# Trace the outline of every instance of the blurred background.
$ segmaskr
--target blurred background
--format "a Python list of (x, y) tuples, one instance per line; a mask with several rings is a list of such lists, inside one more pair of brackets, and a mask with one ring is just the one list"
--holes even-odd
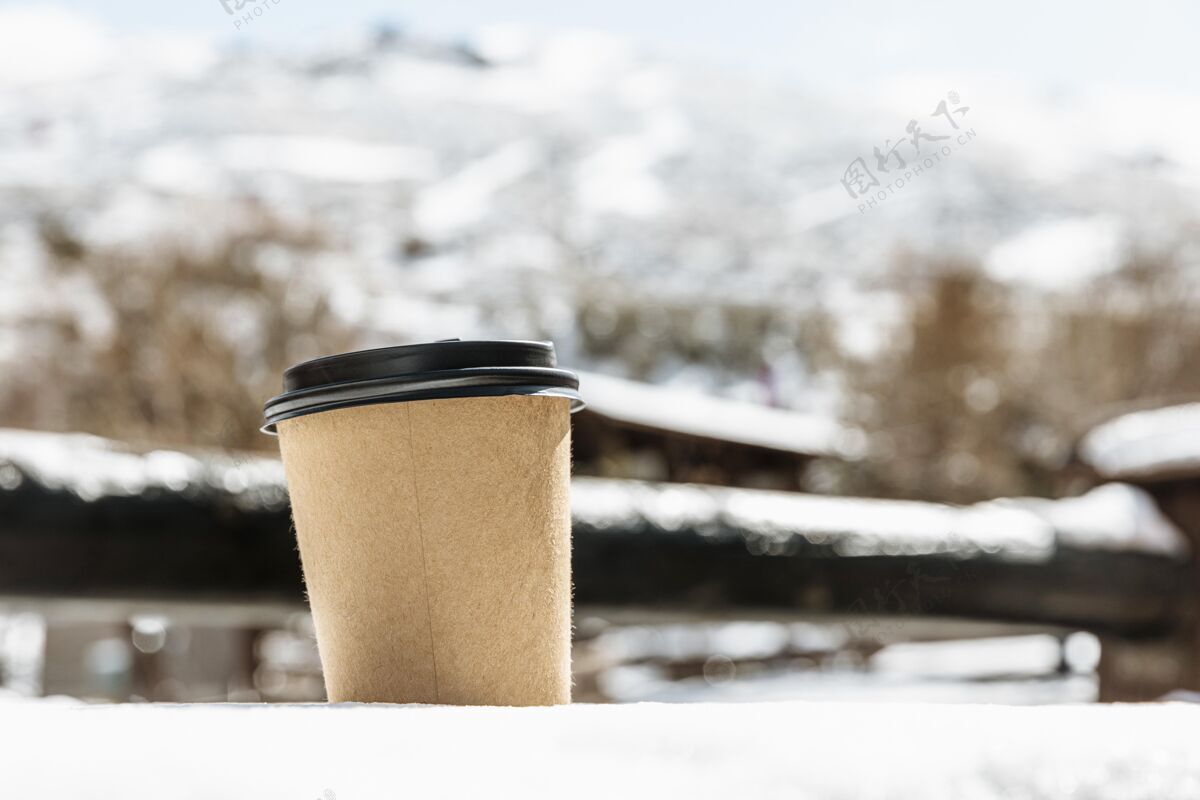
[(298, 701), (324, 698), (274, 440), (258, 432), (262, 407), (291, 363), (342, 350), (455, 337), (552, 339), (562, 365), (579, 369), (589, 409), (574, 417), (575, 698), (584, 702), (821, 699), (1042, 703), (1187, 698), (1200, 684), (1195, 546), (1200, 537), (1200, 149), (1200, 78), (1188, 57), (1200, 10), (1179, 2), (1116, 8), (1070, 3), (803, 6), (752, 0), (733, 7), (615, 1), (599, 5), (215, 0), (184, 4), (82, 1), (0, 5), (0, 689), (4, 698), (68, 697), (89, 701)]

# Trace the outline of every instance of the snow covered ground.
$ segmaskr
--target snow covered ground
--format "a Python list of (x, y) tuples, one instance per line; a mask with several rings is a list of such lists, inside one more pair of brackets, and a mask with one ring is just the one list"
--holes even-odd
[(718, 798), (745, 797), (796, 800), (1049, 800), (1194, 800), (1200, 793), (1199, 707), (1190, 704), (1044, 707), (881, 705), (794, 702), (784, 703), (588, 706), (520, 709), (393, 706), (125, 706), (78, 708), (42, 703), (5, 704), (0, 738), (5, 792), (14, 797), (67, 798), (224, 798), (349, 800), (389, 797)]

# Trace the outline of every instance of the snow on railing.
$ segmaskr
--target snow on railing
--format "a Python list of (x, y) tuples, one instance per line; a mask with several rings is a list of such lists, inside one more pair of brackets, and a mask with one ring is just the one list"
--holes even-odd
[[(572, 511), (576, 524), (596, 530), (695, 534), (704, 537), (739, 537), (751, 551), (765, 555), (794, 555), (800, 547), (826, 548), (837, 556), (944, 555), (957, 558), (986, 557), (1023, 561), (1049, 560), (1058, 546), (1182, 556), (1188, 551), (1185, 539), (1142, 490), (1123, 484), (1106, 484), (1080, 497), (1063, 499), (1013, 498), (965, 506), (923, 502), (839, 497), (714, 486), (578, 477), (572, 481)], [(28, 482), (50, 491), (65, 491), (89, 501), (104, 497), (167, 494), (186, 496), (229, 496), (241, 507), (282, 510), (286, 504), (286, 484), (281, 463), (273, 457), (208, 450), (179, 451), (158, 449), (144, 452), (98, 436), (0, 429), (0, 492), (18, 490)]]
[(286, 488), (282, 465), (278, 459), (257, 455), (231, 453), (217, 450), (184, 452), (159, 449), (141, 453), (119, 442), (87, 434), (75, 433), (66, 434), (0, 429), (0, 490), (15, 490), (28, 481), (45, 489), (68, 491), (85, 500), (114, 496), (136, 496), (159, 492), (182, 495), (217, 494), (233, 496), (240, 504), (256, 507), (283, 507), (286, 503)]
[(1054, 554), (1055, 531), (1043, 518), (1024, 510), (995, 504), (963, 507), (921, 502), (850, 498), (685, 484), (657, 484), (576, 477), (572, 487), (572, 506), (577, 519), (599, 528), (639, 530), (646, 527), (667, 532), (689, 530), (708, 536), (736, 535), (745, 538), (751, 550), (772, 555), (787, 555), (804, 545), (826, 547), (839, 556), (944, 555), (964, 558), (984, 555), (1013, 560), (1046, 560)]

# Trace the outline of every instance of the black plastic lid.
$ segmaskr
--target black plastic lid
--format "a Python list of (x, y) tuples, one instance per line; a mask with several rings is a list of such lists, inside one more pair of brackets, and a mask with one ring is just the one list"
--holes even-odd
[(550, 342), (518, 341), (447, 341), (364, 350), (314, 359), (289, 368), (283, 378), (284, 393), (265, 403), (263, 432), (275, 433), (279, 421), (323, 411), (378, 403), (462, 397), (517, 395), (543, 395), (570, 398), (572, 413), (584, 407), (578, 392), (578, 378), (574, 372), (557, 368), (554, 347)]

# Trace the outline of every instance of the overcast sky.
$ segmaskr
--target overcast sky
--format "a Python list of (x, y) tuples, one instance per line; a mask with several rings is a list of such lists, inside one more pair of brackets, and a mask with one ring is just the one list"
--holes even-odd
[[(1007, 76), (1056, 91), (1112, 84), (1180, 91), (1200, 90), (1200, 71), (1191, 68), (1192, 38), (1200, 27), (1200, 4), (1154, 0), (1124, 3), (1013, 1), (1003, 3), (923, 2), (796, 3), (762, 0), (715, 3), (678, 0), (607, 0), (603, 3), (571, 3), (529, 0), (502, 3), (479, 0), (279, 0), (262, 19), (238, 32), (218, 0), (61, 0), (58, 5), (80, 10), (101, 21), (130, 32), (153, 30), (185, 31), (240, 42), (302, 40), (385, 21), (419, 32), (446, 37), (463, 36), (492, 23), (517, 23), (537, 29), (584, 28), (618, 33), (659, 52), (798, 78), (806, 83), (848, 87), (901, 74)], [(30, 4), (0, 0), (0, 7)]]

